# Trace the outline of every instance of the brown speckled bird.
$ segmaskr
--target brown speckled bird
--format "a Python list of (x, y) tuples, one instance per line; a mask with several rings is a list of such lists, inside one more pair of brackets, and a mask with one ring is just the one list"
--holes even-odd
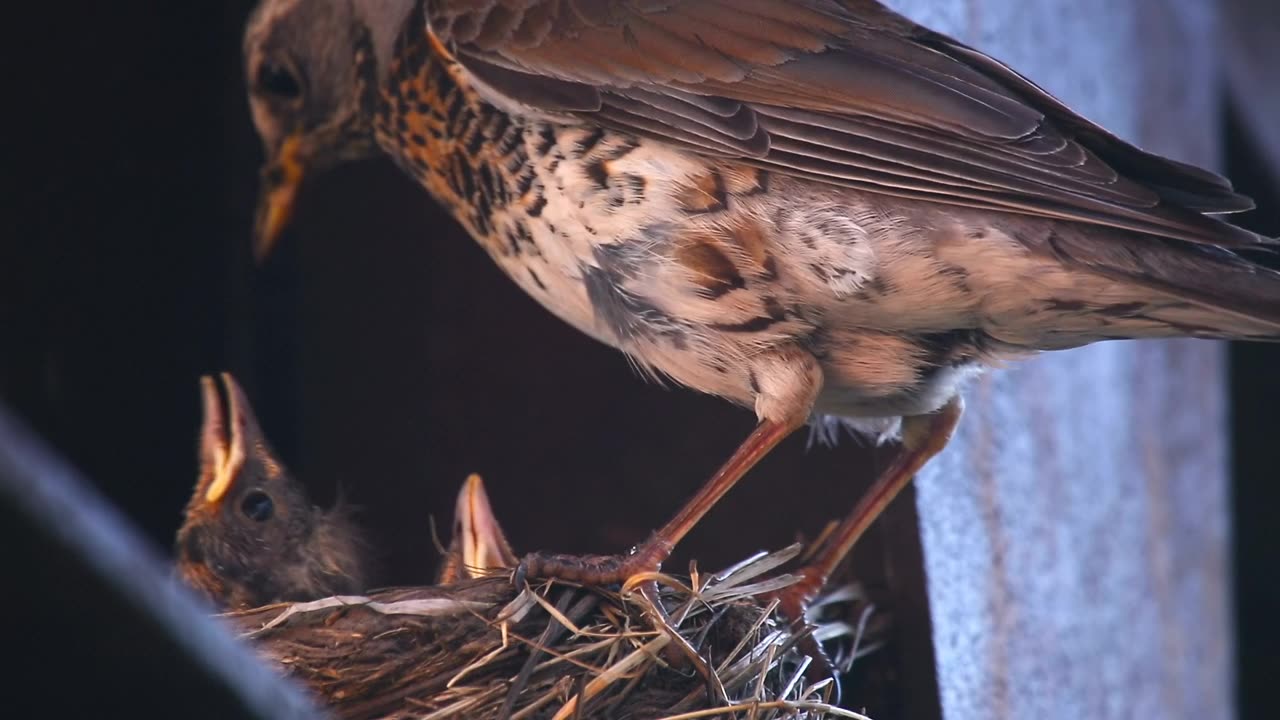
[(303, 487), (279, 461), (263, 436), (248, 400), (231, 374), (220, 375), (225, 404), (213, 377), (201, 378), (204, 414), (199, 446), (200, 475), (176, 538), (176, 575), (220, 609), (245, 609), (275, 602), (308, 600), (339, 594), (352, 594), (363, 589), (364, 545), (342, 506), (326, 511), (311, 505)]
[(901, 451), (783, 599), (793, 617), (876, 516), (926, 461), (945, 446), (962, 413), (962, 381), (1007, 359), (1109, 339), (1179, 337), (1270, 339), (1280, 338), (1280, 279), (1236, 252), (1267, 242), (1214, 216), (1252, 206), (1218, 175), (1140, 150), (1083, 118), (999, 61), (865, 0), (264, 0), (248, 26), (245, 47), (251, 105), (268, 154), (258, 238), (265, 249), (285, 225), (303, 174), (361, 155), (385, 152), (444, 204), (514, 281), (558, 317), (626, 354), (651, 373), (754, 410), (759, 426), (676, 517), (628, 555), (611, 557), (528, 556), (521, 565), (527, 573), (607, 583), (658, 567), (684, 535), (771, 447), (813, 419), (830, 416), (881, 439), (900, 438)]

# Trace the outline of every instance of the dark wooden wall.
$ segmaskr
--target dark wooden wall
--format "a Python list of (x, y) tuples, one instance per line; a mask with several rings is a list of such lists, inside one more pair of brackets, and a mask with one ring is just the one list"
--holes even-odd
[[(229, 369), (243, 381), (275, 446), (323, 504), (338, 488), (355, 504), (379, 554), (378, 582), (399, 584), (429, 581), (437, 559), (428, 518), (447, 530), (456, 493), (467, 473), (481, 472), (517, 550), (621, 552), (661, 524), (751, 430), (753, 416), (718, 400), (641, 381), (621, 356), (558, 322), (512, 285), (442, 211), (386, 162), (366, 162), (316, 179), (304, 196), (296, 224), (269, 265), (255, 269), (247, 250), (259, 155), (242, 92), (238, 39), (251, 2), (89, 8), (72, 22), (50, 7), (30, 31), (57, 40), (60, 52), (43, 56), (20, 90), (29, 99), (12, 135), (20, 158), (7, 177), (2, 295), (6, 339), (0, 352), (0, 396), (80, 469), (158, 545), (168, 548), (194, 480), (199, 374)], [(806, 451), (806, 437), (794, 437), (745, 481), (682, 546), (670, 566), (681, 570), (692, 556), (707, 570), (811, 534), (850, 505), (885, 456), (853, 442)], [(847, 691), (888, 717), (929, 718), (938, 716), (927, 611), (912, 500), (908, 496), (859, 549), (855, 573), (896, 620), (893, 643)], [(104, 644), (100, 655), (106, 663), (123, 650)]]

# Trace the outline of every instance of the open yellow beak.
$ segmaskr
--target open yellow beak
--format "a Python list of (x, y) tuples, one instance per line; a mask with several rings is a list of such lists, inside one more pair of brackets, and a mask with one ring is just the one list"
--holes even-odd
[(437, 583), (446, 584), (462, 580), (482, 577), (494, 570), (514, 567), (518, 562), (494, 514), (479, 474), (472, 474), (467, 479), (459, 493), (455, 509), (454, 534), (442, 568), (437, 577)]
[(269, 256), (292, 217), (298, 193), (304, 174), (304, 160), (301, 150), (301, 135), (295, 134), (286, 138), (275, 157), (267, 161), (261, 173), (261, 186), (254, 231), (254, 257), (260, 264)]
[(203, 410), (203, 421), (200, 438), (201, 474), (197, 488), (197, 495), (203, 495), (202, 504), (211, 507), (216, 507), (224, 497), (244, 465), (246, 458), (246, 446), (243, 395), (235, 381), (229, 374), (223, 373), (220, 378), (226, 391), (227, 399), (225, 405), (219, 394), (215, 378), (206, 375), (200, 378)]

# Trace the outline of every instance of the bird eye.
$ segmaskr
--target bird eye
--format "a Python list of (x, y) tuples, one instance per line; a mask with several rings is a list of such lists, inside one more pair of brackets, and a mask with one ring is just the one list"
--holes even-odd
[(245, 516), (256, 522), (265, 522), (272, 517), (274, 510), (274, 504), (272, 500), (265, 492), (258, 490), (252, 490), (242, 499), (240, 507)]
[(268, 61), (263, 61), (258, 68), (256, 82), (259, 91), (287, 100), (292, 100), (298, 98), (302, 91), (301, 85), (296, 75), (285, 66)]

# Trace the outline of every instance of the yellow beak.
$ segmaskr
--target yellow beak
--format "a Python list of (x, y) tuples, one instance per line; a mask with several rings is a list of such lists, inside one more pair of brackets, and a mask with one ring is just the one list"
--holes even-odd
[(291, 219), (304, 173), (304, 161), (301, 150), (301, 134), (294, 134), (286, 138), (275, 157), (264, 165), (261, 175), (261, 186), (254, 231), (254, 256), (259, 263), (263, 262), (270, 254)]
[(458, 496), (455, 511), (454, 534), (442, 568), (437, 575), (437, 583), (444, 584), (481, 577), (496, 569), (514, 567), (518, 562), (494, 514), (482, 481), (479, 475), (473, 474), (467, 478)]

